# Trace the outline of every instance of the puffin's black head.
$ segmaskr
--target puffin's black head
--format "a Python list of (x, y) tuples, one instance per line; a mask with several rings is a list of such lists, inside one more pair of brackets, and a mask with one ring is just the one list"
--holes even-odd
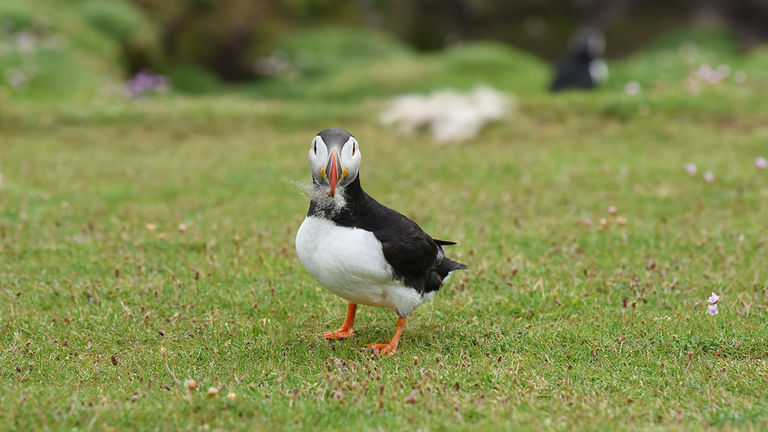
[(334, 196), (337, 186), (345, 186), (354, 181), (358, 175), (361, 156), (359, 146), (356, 140), (350, 133), (343, 129), (331, 128), (321, 132), (313, 139), (309, 153), (309, 161), (312, 171), (313, 179), (316, 184), (329, 186), (328, 196)]
[(603, 34), (599, 29), (592, 27), (583, 27), (573, 35), (570, 42), (571, 48), (571, 52), (576, 55), (585, 55), (592, 59), (602, 58), (605, 52), (605, 38)]

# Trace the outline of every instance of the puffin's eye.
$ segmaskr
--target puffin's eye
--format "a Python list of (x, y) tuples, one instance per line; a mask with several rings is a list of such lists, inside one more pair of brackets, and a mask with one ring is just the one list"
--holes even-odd
[(313, 147), (314, 153), (316, 156), (317, 152), (317, 147), (316, 142), (317, 141), (313, 142)]
[(356, 145), (353, 141), (353, 147), (352, 154), (354, 157), (356, 146)]

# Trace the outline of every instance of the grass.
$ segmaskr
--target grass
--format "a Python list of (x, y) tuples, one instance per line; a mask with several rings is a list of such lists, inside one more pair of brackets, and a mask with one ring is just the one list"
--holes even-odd
[[(442, 63), (436, 83), (461, 86), (486, 69), (497, 87), (511, 90), (525, 81), (482, 66), (485, 62), (501, 67), (510, 59), (496, 58), (502, 47), (481, 44), (422, 59), (403, 52), (390, 58), (392, 87), (384, 90), (361, 73), (362, 94), (332, 98), (319, 90), (303, 100), (277, 90), (264, 101), (226, 95), (189, 98), (180, 95), (132, 101), (103, 97), (80, 103), (52, 105), (20, 100), (0, 107), (0, 429), (248, 429), (595, 430), (662, 429), (765, 430), (768, 426), (768, 297), (767, 266), (768, 172), (754, 168), (755, 156), (768, 156), (762, 53), (727, 61), (743, 62), (749, 81), (706, 86), (694, 96), (680, 86), (687, 69), (679, 66), (663, 86), (648, 63), (670, 54), (658, 46), (614, 66), (616, 80), (600, 92), (551, 96), (533, 88), (519, 93), (517, 113), (507, 121), (488, 127), (478, 139), (461, 145), (439, 146), (425, 136), (399, 137), (375, 122), (386, 94), (399, 88), (427, 89), (432, 82), (404, 79)], [(353, 339), (342, 342), (323, 341), (318, 334), (341, 324), (347, 305), (312, 281), (295, 256), (293, 241), (308, 204), (293, 182), (309, 180), (305, 151), (316, 131), (333, 125), (349, 128), (361, 142), (363, 187), (373, 196), (410, 216), (435, 237), (459, 241), (448, 253), (470, 266), (409, 318), (397, 355), (382, 359), (360, 351), (366, 343), (388, 341), (396, 320), (392, 312), (361, 307)], [(719, 316), (707, 316), (705, 300), (713, 290), (721, 295)], [(644, 90), (633, 98), (623, 93), (623, 77), (639, 79)], [(687, 161), (697, 163), (699, 174), (690, 177), (682, 168)], [(199, 389), (189, 397), (184, 380), (197, 379)], [(317, 79), (338, 82), (340, 92), (346, 80), (331, 75)], [(313, 88), (312, 80), (296, 82), (294, 89)], [(701, 179), (707, 169), (716, 175), (710, 184)], [(219, 389), (218, 396), (206, 397), (208, 387)]]
[[(478, 140), (463, 146), (436, 146), (421, 138), (396, 138), (368, 119), (374, 113), (326, 113), (300, 127), (293, 121), (256, 103), (226, 100), (148, 101), (106, 118), (97, 112), (79, 122), (61, 113), (44, 125), (14, 120), (4, 124), (0, 229), (2, 236), (0, 362), (0, 423), (12, 428), (230, 428), (282, 429), (334, 427), (456, 429), (555, 428), (765, 428), (767, 424), (766, 317), (766, 174), (752, 167), (754, 157), (765, 152), (761, 112), (730, 118), (707, 112), (670, 117), (665, 110), (623, 120), (598, 105), (613, 102), (573, 94), (561, 103), (548, 97), (525, 99), (515, 120), (493, 126)], [(339, 343), (322, 341), (317, 332), (339, 325), (346, 305), (314, 283), (296, 260), (292, 239), (308, 205), (291, 182), (307, 179), (303, 150), (317, 129), (342, 121), (359, 137), (364, 155), (362, 178), (368, 192), (410, 215), (433, 235), (460, 241), (450, 252), (471, 267), (410, 318), (398, 354), (380, 359), (359, 351), (365, 343), (387, 341), (395, 327), (392, 313), (363, 307), (354, 339)], [(681, 166), (689, 160), (717, 174), (713, 184), (687, 175)], [(720, 315), (709, 317), (703, 302), (712, 290), (722, 295)], [(197, 379), (201, 388), (189, 402), (182, 381)], [(219, 396), (209, 399), (204, 393), (209, 386), (222, 388)], [(626, 225), (606, 211), (615, 204)]]

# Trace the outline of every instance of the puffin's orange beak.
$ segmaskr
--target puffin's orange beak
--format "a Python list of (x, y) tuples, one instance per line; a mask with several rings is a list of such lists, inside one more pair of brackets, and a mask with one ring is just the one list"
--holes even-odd
[(334, 196), (337, 183), (340, 178), (342, 173), (340, 160), (339, 159), (338, 152), (335, 148), (331, 153), (325, 170), (330, 186), (330, 190), (328, 196)]

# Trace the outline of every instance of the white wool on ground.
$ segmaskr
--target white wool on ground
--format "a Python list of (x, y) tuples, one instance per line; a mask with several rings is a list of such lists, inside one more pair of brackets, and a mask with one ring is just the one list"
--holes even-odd
[(391, 102), (389, 107), (380, 117), (380, 121), (386, 125), (395, 125), (402, 133), (411, 134), (422, 128), (428, 128), (436, 141), (441, 142), (460, 141), (475, 138), (487, 123), (501, 119), (507, 114), (510, 107), (510, 100), (505, 94), (489, 87), (482, 86), (469, 93), (461, 93), (451, 90), (436, 91), (429, 95), (421, 95), (409, 94), (396, 97)]

